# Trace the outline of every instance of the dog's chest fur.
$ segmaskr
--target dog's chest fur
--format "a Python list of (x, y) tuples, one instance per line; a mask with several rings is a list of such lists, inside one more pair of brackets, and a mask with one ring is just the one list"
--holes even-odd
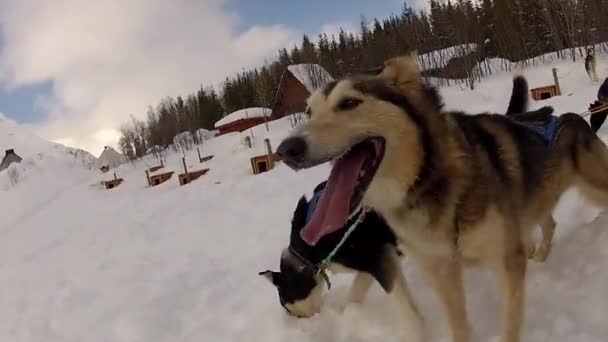
[(403, 191), (399, 185), (393, 181), (380, 178), (373, 181), (364, 199), (365, 203), (379, 211), (387, 221), (400, 242), (405, 246), (406, 251), (414, 249), (424, 253), (443, 257), (453, 255), (454, 251), (454, 244), (444, 237), (446, 229), (435, 229), (438, 227), (431, 227), (432, 221), (428, 211), (423, 208), (405, 208), (406, 198), (407, 191)]

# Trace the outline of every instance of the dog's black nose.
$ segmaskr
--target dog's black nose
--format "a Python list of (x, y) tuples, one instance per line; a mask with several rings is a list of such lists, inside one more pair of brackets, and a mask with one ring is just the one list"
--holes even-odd
[(277, 149), (277, 153), (281, 158), (285, 162), (289, 165), (301, 161), (305, 158), (307, 151), (307, 143), (303, 138), (299, 137), (291, 137), (284, 140), (280, 144)]

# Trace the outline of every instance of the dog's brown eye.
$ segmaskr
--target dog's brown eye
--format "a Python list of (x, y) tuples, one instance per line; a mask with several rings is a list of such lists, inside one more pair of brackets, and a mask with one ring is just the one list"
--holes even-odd
[(363, 102), (362, 100), (355, 98), (349, 97), (351, 98), (346, 98), (340, 101), (338, 105), (338, 110), (344, 111), (345, 110), (351, 110), (353, 109)]

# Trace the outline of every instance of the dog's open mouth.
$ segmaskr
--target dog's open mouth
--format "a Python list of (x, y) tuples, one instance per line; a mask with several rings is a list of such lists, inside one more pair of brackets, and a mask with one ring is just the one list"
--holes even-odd
[(360, 205), (364, 195), (374, 176), (384, 156), (385, 144), (385, 139), (375, 137), (366, 139), (356, 144), (341, 156), (335, 159), (327, 184), (311, 219), (301, 232), (302, 239), (308, 244), (313, 246), (324, 236), (343, 228), (349, 217)]

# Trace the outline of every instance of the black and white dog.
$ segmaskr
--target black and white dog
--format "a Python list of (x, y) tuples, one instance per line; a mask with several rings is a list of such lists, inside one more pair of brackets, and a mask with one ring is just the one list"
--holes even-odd
[[(409, 298), (399, 295), (406, 290), (400, 265), (400, 257), (402, 253), (398, 250), (396, 237), (383, 218), (373, 211), (364, 212), (360, 210), (353, 214), (345, 226), (340, 230), (324, 237), (316, 246), (311, 247), (302, 240), (300, 233), (310, 218), (324, 189), (326, 182), (322, 182), (315, 188), (313, 197), (309, 202), (304, 195), (299, 201), (293, 215), (289, 247), (282, 252), (279, 272), (267, 271), (259, 273), (266, 278), (277, 288), (280, 302), (289, 314), (299, 317), (310, 317), (320, 311), (323, 286), (326, 282), (330, 288), (328, 279), (323, 270), (323, 262), (335, 249), (335, 254), (327, 266), (331, 272), (356, 272), (349, 296), (349, 302), (360, 303), (364, 298), (374, 279), (378, 282), (387, 293), (395, 292), (398, 298)], [(358, 224), (339, 249), (336, 248), (347, 232), (348, 228), (354, 224)]]
[(596, 63), (595, 47), (591, 47), (587, 49), (587, 54), (585, 60), (585, 68), (588, 75), (593, 82), (598, 82), (598, 77), (596, 71), (597, 61)]

